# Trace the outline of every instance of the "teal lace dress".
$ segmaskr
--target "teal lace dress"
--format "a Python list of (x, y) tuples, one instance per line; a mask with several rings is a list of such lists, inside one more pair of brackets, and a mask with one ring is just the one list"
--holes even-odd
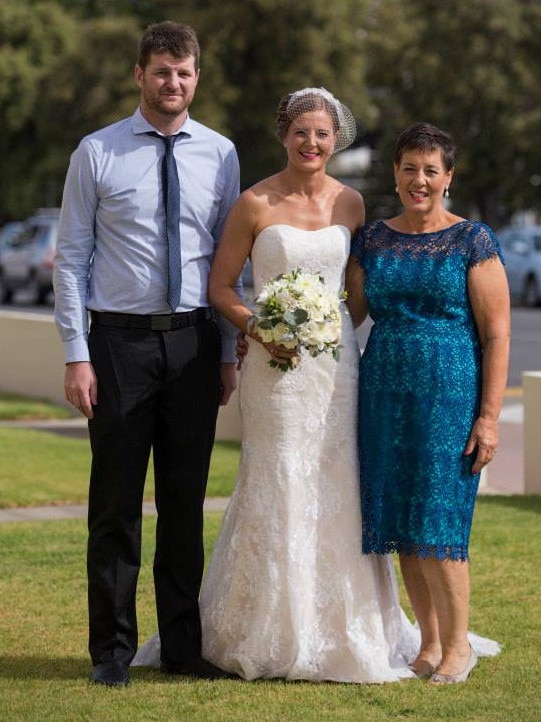
[(392, 230), (379, 220), (362, 228), (353, 242), (352, 253), (365, 272), (365, 291), (374, 324), (360, 362), (359, 421), (363, 531), (363, 553), (399, 552), (425, 558), (468, 560), (468, 545), (479, 476), (472, 474), (473, 457), (463, 453), (479, 409), (481, 385), (481, 350), (467, 290), (468, 270), (474, 265), (501, 254), (497, 239), (489, 227), (479, 222), (463, 221), (441, 231), (410, 235)]

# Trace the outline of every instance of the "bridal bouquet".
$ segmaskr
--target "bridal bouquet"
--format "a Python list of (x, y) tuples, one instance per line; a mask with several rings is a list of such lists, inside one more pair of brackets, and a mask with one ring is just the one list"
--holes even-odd
[[(323, 277), (317, 273), (309, 273), (298, 268), (288, 273), (279, 275), (265, 284), (254, 305), (255, 326), (263, 342), (273, 342), (292, 349), (296, 348), (305, 349), (313, 358), (322, 353), (331, 353), (336, 361), (339, 357), (341, 322), (339, 307), (346, 294), (339, 296), (328, 291), (325, 287)], [(297, 355), (281, 363), (273, 359), (269, 361), (269, 365), (285, 372), (297, 366), (301, 355)]]

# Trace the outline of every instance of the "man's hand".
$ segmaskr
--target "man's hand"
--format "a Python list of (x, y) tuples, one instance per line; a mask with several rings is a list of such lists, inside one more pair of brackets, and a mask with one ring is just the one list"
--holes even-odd
[(234, 363), (222, 363), (220, 368), (221, 386), (220, 406), (221, 405), (225, 406), (228, 402), (233, 392), (237, 386), (237, 375), (235, 365)]
[(66, 398), (72, 405), (89, 419), (93, 418), (93, 408), (97, 403), (97, 380), (92, 366), (90, 362), (75, 362), (66, 364), (65, 379), (65, 394)]

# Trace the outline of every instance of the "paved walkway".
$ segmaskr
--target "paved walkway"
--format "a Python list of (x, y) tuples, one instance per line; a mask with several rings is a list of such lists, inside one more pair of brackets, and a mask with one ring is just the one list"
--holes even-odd
[[(500, 419), (500, 440), (498, 454), (482, 476), (479, 493), (489, 495), (511, 495), (524, 493), (523, 426), (523, 408), (520, 390), (508, 390), (505, 404)], [(82, 505), (65, 505), (0, 509), (0, 522), (31, 521), (35, 520), (77, 518), (86, 517), (87, 506)], [(0, 422), (0, 425), (8, 425), (13, 427), (41, 429), (46, 431), (79, 438), (89, 438), (85, 419), (71, 419), (64, 421), (22, 422)], [(227, 498), (209, 498), (205, 502), (205, 510), (224, 510), (228, 502)], [(155, 514), (155, 508), (153, 502), (145, 502), (143, 509), (144, 514)]]
[[(81, 504), (77, 505), (60, 505), (36, 507), (23, 507), (4, 509), (0, 509), (0, 523), (5, 522), (49, 520), (57, 520), (75, 518), (86, 518), (87, 510), (86, 504)], [(205, 502), (205, 511), (221, 511), (225, 509), (229, 500), (226, 498), (208, 498)], [(147, 515), (156, 513), (155, 507), (153, 502), (144, 502), (143, 507), (143, 513)]]
[(521, 396), (514, 398), (508, 397), (500, 415), (499, 434), (499, 446), (497, 455), (487, 468), (481, 482), (479, 492), (485, 494), (499, 494), (508, 495), (524, 493), (524, 443), (523, 420), (523, 406)]

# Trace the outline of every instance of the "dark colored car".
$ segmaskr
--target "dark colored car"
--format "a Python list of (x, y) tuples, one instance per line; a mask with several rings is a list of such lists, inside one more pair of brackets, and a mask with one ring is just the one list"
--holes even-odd
[(24, 221), (21, 228), (0, 247), (0, 303), (11, 303), (15, 292), (23, 289), (30, 297), (31, 302), (42, 304), (46, 302), (52, 292), (52, 273), (58, 226), (58, 209), (41, 209), (34, 215)]
[(508, 226), (499, 230), (497, 235), (501, 245), (505, 260), (505, 265), (511, 296), (516, 299), (525, 306), (534, 307), (541, 305), (541, 226)]

